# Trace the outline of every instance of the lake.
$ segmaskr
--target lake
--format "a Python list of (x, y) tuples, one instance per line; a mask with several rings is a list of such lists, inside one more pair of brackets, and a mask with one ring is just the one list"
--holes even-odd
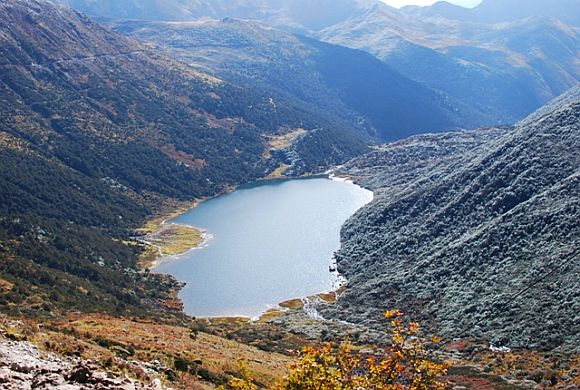
[(254, 318), (285, 300), (304, 297), (333, 290), (338, 282), (338, 274), (328, 271), (333, 262), (333, 254), (340, 248), (340, 230), (343, 223), (360, 208), (372, 200), (372, 193), (350, 182), (323, 178), (267, 182), (239, 189), (231, 193), (208, 200), (190, 211), (171, 221), (204, 229), (211, 237), (204, 246), (173, 258), (162, 259), (155, 272), (171, 274), (188, 285), (180, 293), (186, 313), (200, 317), (245, 316)]

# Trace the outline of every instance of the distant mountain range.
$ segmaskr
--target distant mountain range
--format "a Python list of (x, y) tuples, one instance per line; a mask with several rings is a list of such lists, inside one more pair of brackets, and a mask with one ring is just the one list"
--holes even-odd
[(486, 339), (497, 345), (538, 349), (564, 348), (571, 351), (579, 346), (578, 281), (580, 273), (580, 86), (575, 88), (518, 124), (514, 129), (506, 128), (419, 136), (388, 145), (380, 150), (355, 159), (339, 171), (375, 191), (376, 198), (347, 222), (342, 231), (343, 244), (337, 258), (339, 270), (349, 279), (349, 287), (338, 303), (323, 313), (347, 321), (381, 327), (380, 312), (392, 308), (403, 308), (439, 333), (449, 337)]
[[(303, 0), (173, 0), (102, 0), (98, 1), (88, 0), (53, 0), (94, 16), (159, 21), (189, 21), (193, 19), (205, 17), (214, 18), (238, 18), (260, 20), (272, 25), (295, 29), (299, 31), (319, 31), (347, 20), (361, 17), (370, 11), (390, 12), (394, 15), (400, 15), (399, 11), (378, 0), (319, 0), (315, 1)], [(554, 0), (549, 2), (540, 0), (485, 0), (473, 8), (466, 8), (444, 1), (440, 1), (431, 6), (408, 6), (401, 8), (400, 13), (416, 16), (440, 16), (448, 19), (489, 24), (494, 23), (512, 22), (531, 17), (555, 17), (574, 27), (579, 27), (580, 18), (575, 11), (580, 5), (579, 0)]]
[(477, 24), (460, 22), (446, 19), (412, 15), (408, 13), (394, 14), (392, 10), (376, 9), (359, 18), (354, 18), (321, 31), (317, 35), (324, 40), (370, 52), (401, 73), (434, 89), (467, 104), (482, 115), (488, 115), (488, 124), (514, 123), (562, 92), (580, 82), (580, 64), (578, 60), (579, 35), (577, 30), (555, 19), (541, 18), (527, 19), (500, 25)]
[[(403, 75), (439, 93), (448, 102), (447, 107), (457, 110), (452, 124), (469, 127), (514, 123), (571, 87), (580, 81), (580, 64), (578, 60), (579, 39), (577, 29), (578, 0), (531, 1), (515, 0), (485, 0), (473, 9), (462, 8), (442, 1), (430, 7), (407, 7), (397, 10), (377, 0), (295, 0), (291, 1), (275, 0), (227, 1), (205, 0), (175, 0), (149, 3), (142, 0), (109, 1), (59, 0), (89, 14), (97, 17), (171, 21), (185, 21), (197, 18), (237, 18), (258, 20), (277, 28), (299, 33), (320, 40), (369, 52)], [(154, 40), (156, 34), (137, 34), (137, 37)], [(497, 26), (490, 23), (503, 22)]]
[(449, 19), (467, 22), (484, 23), (499, 23), (512, 22), (531, 17), (554, 17), (573, 27), (580, 27), (580, 17), (579, 13), (573, 11), (580, 9), (580, 0), (560, 0), (554, 1), (532, 0), (484, 0), (481, 4), (471, 9), (458, 6), (445, 1), (440, 1), (431, 6), (425, 7), (411, 6), (403, 7), (401, 10), (405, 13), (417, 16), (425, 16), (429, 17), (438, 16)]
[(378, 6), (391, 8), (377, 0), (318, 0), (314, 1), (308, 0), (187, 0), (104, 0), (97, 1), (88, 0), (55, 0), (61, 3), (93, 16), (158, 21), (189, 21), (193, 19), (205, 17), (212, 18), (238, 18), (260, 20), (272, 25), (285, 27), (299, 31), (318, 31), (352, 17), (362, 16), (367, 9)]

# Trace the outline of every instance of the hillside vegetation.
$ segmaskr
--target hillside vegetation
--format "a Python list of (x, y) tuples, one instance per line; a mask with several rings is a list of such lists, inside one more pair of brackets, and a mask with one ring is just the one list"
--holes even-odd
[[(138, 0), (118, 1), (58, 0), (92, 16), (138, 20), (184, 22), (199, 18), (236, 18), (260, 21), (274, 27), (327, 42), (366, 51), (381, 60), (399, 74), (419, 83), (442, 96), (446, 106), (455, 110), (454, 125), (472, 128), (515, 123), (580, 81), (580, 71), (578, 59), (578, 0), (484, 0), (473, 11), (441, 1), (429, 7), (412, 6), (396, 9), (379, 0), (266, 0), (172, 0), (163, 2)], [(384, 112), (397, 113), (386, 109), (392, 102), (388, 99), (381, 103), (382, 95), (371, 89), (360, 104), (368, 110), (360, 113), (368, 116), (370, 110), (377, 114), (375, 104), (382, 105)], [(183, 53), (191, 43), (181, 27), (173, 25), (162, 29), (162, 42), (175, 33), (176, 47)], [(348, 70), (341, 74), (345, 82), (352, 81), (355, 88), (367, 74)], [(224, 49), (230, 50), (234, 45), (230, 42), (225, 45), (213, 45), (204, 48), (206, 54), (211, 46), (215, 49), (209, 57), (210, 61), (220, 57)], [(441, 101), (435, 101), (432, 109), (441, 108)], [(413, 131), (425, 132), (422, 126)], [(409, 93), (416, 98), (422, 95)], [(369, 99), (372, 94), (376, 101)]]
[(112, 23), (116, 30), (141, 40), (182, 60), (197, 69), (209, 72), (221, 78), (243, 85), (251, 85), (269, 95), (288, 98), (302, 102), (305, 106), (343, 122), (383, 141), (400, 139), (417, 133), (474, 127), (483, 120), (466, 106), (405, 77), (367, 53), (274, 29), (261, 23), (236, 19), (182, 22), (159, 22), (117, 21)]
[(560, 348), (577, 351), (580, 331), (578, 278), (580, 271), (580, 229), (578, 224), (580, 209), (580, 88), (576, 87), (566, 95), (511, 129), (498, 129), (420, 136), (389, 145), (383, 149), (353, 160), (340, 171), (375, 191), (376, 198), (347, 222), (342, 231), (343, 246), (337, 257), (339, 270), (349, 279), (349, 288), (328, 313), (339, 318), (372, 326), (378, 312), (386, 307), (405, 307), (437, 333), (451, 338), (466, 337), (485, 339), (496, 345), (542, 349)]
[[(78, 13), (43, 1), (7, 0), (0, 4), (0, 172), (0, 200), (3, 209), (0, 221), (1, 280), (0, 304), (12, 310), (37, 314), (59, 308), (120, 312), (154, 306), (178, 286), (171, 279), (140, 273), (136, 268), (136, 259), (141, 249), (130, 241), (133, 231), (149, 216), (167, 205), (217, 194), (232, 186), (265, 176), (283, 163), (293, 164), (295, 174), (318, 170), (367, 150), (364, 138), (353, 128), (347, 128), (285, 100), (275, 101), (270, 97), (193, 70), (187, 66), (156, 53), (134, 41), (107, 29)], [(303, 136), (283, 149), (270, 153), (269, 141), (298, 128), (305, 130)]]

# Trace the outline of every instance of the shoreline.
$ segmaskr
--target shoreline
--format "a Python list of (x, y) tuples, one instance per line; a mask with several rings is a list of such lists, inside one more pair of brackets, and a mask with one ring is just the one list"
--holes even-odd
[(196, 239), (191, 241), (187, 248), (182, 251), (179, 251), (175, 253), (163, 253), (163, 247), (151, 242), (141, 239), (140, 242), (157, 248), (159, 255), (154, 259), (149, 261), (147, 265), (150, 270), (154, 272), (156, 268), (167, 262), (173, 261), (179, 257), (192, 251), (204, 248), (213, 240), (214, 236), (210, 233), (207, 230), (188, 225), (174, 223), (170, 223), (168, 226), (180, 227), (189, 229), (192, 233), (192, 235), (197, 236)]
[(291, 298), (273, 305), (255, 316), (251, 316), (243, 314), (220, 315), (210, 316), (195, 316), (195, 319), (213, 321), (225, 321), (229, 320), (242, 321), (250, 323), (254, 323), (267, 322), (295, 310), (304, 310), (317, 303), (330, 304), (334, 303), (347, 288), (346, 283), (337, 288), (324, 292), (299, 298)]
[[(188, 204), (174, 208), (169, 213), (159, 215), (146, 222), (145, 226), (135, 231), (147, 233), (145, 235), (135, 238), (138, 242), (151, 248), (155, 248), (155, 252), (140, 260), (140, 267), (143, 271), (147, 268), (153, 271), (166, 262), (173, 261), (192, 251), (204, 248), (210, 243), (214, 236), (206, 230), (193, 226), (171, 222), (171, 220), (193, 210), (204, 202), (233, 192), (239, 189), (245, 189), (270, 183), (297, 180), (304, 180), (322, 178), (339, 182), (345, 182), (357, 185), (349, 176), (339, 176), (334, 173), (340, 166), (321, 173), (304, 175), (296, 177), (271, 177), (261, 178), (248, 183), (228, 187), (214, 196), (194, 200)], [(334, 256), (329, 266), (335, 269), (330, 271), (336, 278), (329, 290), (309, 296), (298, 298), (292, 298), (273, 305), (256, 316), (252, 317), (245, 315), (215, 316), (195, 317), (201, 319), (213, 320), (226, 319), (235, 319), (250, 322), (265, 322), (285, 314), (292, 310), (303, 310), (309, 305), (316, 301), (331, 304), (335, 302), (348, 286), (348, 280), (341, 274), (336, 271), (336, 264)], [(164, 247), (148, 240), (147, 236), (161, 234), (172, 227), (188, 229), (197, 237), (193, 240), (189, 241), (189, 245), (182, 250), (174, 253), (164, 253)], [(170, 242), (173, 236), (169, 235), (166, 240)]]
[(169, 205), (166, 207), (170, 210), (166, 213), (162, 212), (146, 221), (143, 226), (135, 230), (136, 235), (133, 239), (145, 248), (144, 252), (140, 255), (138, 265), (141, 270), (152, 269), (158, 266), (164, 257), (179, 255), (197, 247), (203, 242), (203, 237), (204, 231), (195, 227), (187, 225), (174, 223), (169, 221), (198, 206), (204, 199), (196, 199), (191, 202), (184, 202), (173, 207)]

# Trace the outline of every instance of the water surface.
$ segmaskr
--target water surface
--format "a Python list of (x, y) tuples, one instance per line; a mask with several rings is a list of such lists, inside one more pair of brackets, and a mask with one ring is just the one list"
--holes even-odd
[(180, 294), (187, 313), (195, 316), (206, 317), (240, 315), (254, 317), (288, 299), (307, 296), (331, 290), (337, 281), (337, 275), (329, 272), (333, 254), (340, 246), (339, 234), (342, 224), (357, 210), (372, 199), (372, 193), (349, 182), (331, 180), (323, 178), (271, 182), (241, 189), (210, 200), (172, 221), (205, 229), (212, 237), (205, 247), (191, 251), (175, 258), (163, 261), (154, 271), (174, 275), (178, 280), (188, 282)]

